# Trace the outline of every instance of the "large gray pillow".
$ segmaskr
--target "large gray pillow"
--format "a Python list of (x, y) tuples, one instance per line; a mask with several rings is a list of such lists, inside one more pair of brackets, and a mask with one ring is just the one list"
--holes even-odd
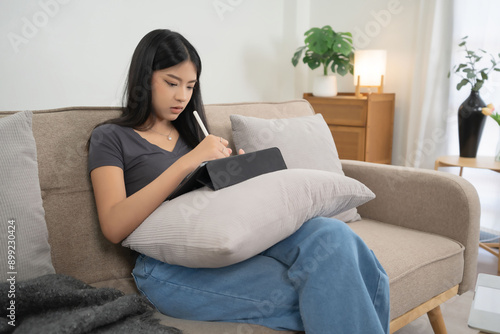
[[(316, 115), (292, 118), (272, 119), (266, 119), (237, 115), (230, 115), (232, 130), (232, 135), (236, 148), (241, 149), (248, 153), (272, 147), (279, 147), (288, 169), (300, 168), (305, 169), (314, 169), (328, 171), (344, 175), (335, 144), (330, 129), (320, 113)], [(355, 221), (361, 219), (355, 207), (334, 217), (345, 222)]]
[(193, 191), (161, 204), (142, 224), (123, 241), (122, 245), (167, 263), (191, 267), (222, 267), (242, 261), (263, 251), (292, 234), (306, 221), (317, 216), (331, 216), (362, 204), (374, 198), (374, 194), (360, 182), (337, 173), (316, 170), (296, 169), (286, 169), (256, 177), (230, 187), (216, 191), (212, 191), (205, 187)]
[(51, 260), (50, 247), (48, 243), (48, 233), (45, 220), (45, 214), (42, 204), (41, 192), (39, 184), (37, 158), (35, 142), (32, 132), (32, 112), (24, 111), (0, 119), (0, 255), (0, 279), (3, 283), (7, 278), (14, 276), (16, 281), (26, 280), (47, 274), (55, 273)]

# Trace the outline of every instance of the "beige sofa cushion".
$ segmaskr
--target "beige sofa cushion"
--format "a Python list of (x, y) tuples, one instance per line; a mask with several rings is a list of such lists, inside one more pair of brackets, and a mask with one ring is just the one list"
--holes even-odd
[(418, 306), (424, 302), (462, 282), (463, 268), (463, 257), (464, 247), (456, 241), (437, 235), (379, 222), (372, 220), (364, 219), (359, 221), (348, 224), (365, 242), (374, 252), (384, 268), (385, 268), (390, 279), (391, 303), (391, 320), (411, 309)]

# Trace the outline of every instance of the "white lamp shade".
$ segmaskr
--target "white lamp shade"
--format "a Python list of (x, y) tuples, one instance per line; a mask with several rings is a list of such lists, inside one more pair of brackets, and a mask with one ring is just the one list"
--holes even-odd
[(386, 62), (387, 54), (386, 50), (356, 50), (354, 57), (354, 85), (358, 85), (357, 84), (358, 75), (360, 78), (360, 86), (380, 86), (381, 82), (381, 76), (384, 75), (385, 77), (386, 67)]

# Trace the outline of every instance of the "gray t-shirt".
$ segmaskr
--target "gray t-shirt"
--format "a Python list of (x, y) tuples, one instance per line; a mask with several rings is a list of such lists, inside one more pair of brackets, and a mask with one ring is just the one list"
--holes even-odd
[(179, 138), (172, 152), (163, 149), (151, 143), (142, 137), (131, 128), (112, 124), (106, 124), (98, 127), (92, 132), (89, 149), (88, 164), (89, 173), (95, 168), (103, 166), (116, 166), (123, 169), (126, 189), (127, 197), (139, 190), (151, 182), (176, 161), (191, 150), (191, 149), (182, 138)]

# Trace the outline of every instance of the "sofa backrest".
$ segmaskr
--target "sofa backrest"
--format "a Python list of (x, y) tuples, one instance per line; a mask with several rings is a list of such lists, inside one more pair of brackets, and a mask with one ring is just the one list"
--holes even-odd
[(130, 277), (130, 269), (133, 264), (134, 255), (131, 251), (107, 241), (100, 231), (87, 165), (86, 143), (92, 130), (97, 124), (120, 114), (120, 108), (83, 107), (85, 108), (71, 108), (37, 111), (33, 111), (33, 133), (36, 141), (40, 184), (51, 249), (52, 261), (57, 273), (69, 275), (90, 283), (125, 277)]
[[(105, 239), (100, 230), (90, 180), (87, 169), (87, 157), (86, 144), (90, 134), (95, 125), (120, 114), (120, 109), (113, 107), (74, 107), (68, 108), (33, 111), (33, 133), (36, 141), (40, 183), (51, 248), (52, 260), (57, 273), (69, 275), (90, 283), (96, 283), (125, 278), (129, 279), (135, 257), (133, 252), (119, 245), (114, 245)], [(313, 115), (314, 111), (305, 99), (280, 103), (250, 103), (206, 105), (208, 127), (211, 133), (229, 139), (233, 148), (229, 115), (234, 114), (264, 118), (286, 118)], [(0, 112), (1, 117), (14, 112)]]

